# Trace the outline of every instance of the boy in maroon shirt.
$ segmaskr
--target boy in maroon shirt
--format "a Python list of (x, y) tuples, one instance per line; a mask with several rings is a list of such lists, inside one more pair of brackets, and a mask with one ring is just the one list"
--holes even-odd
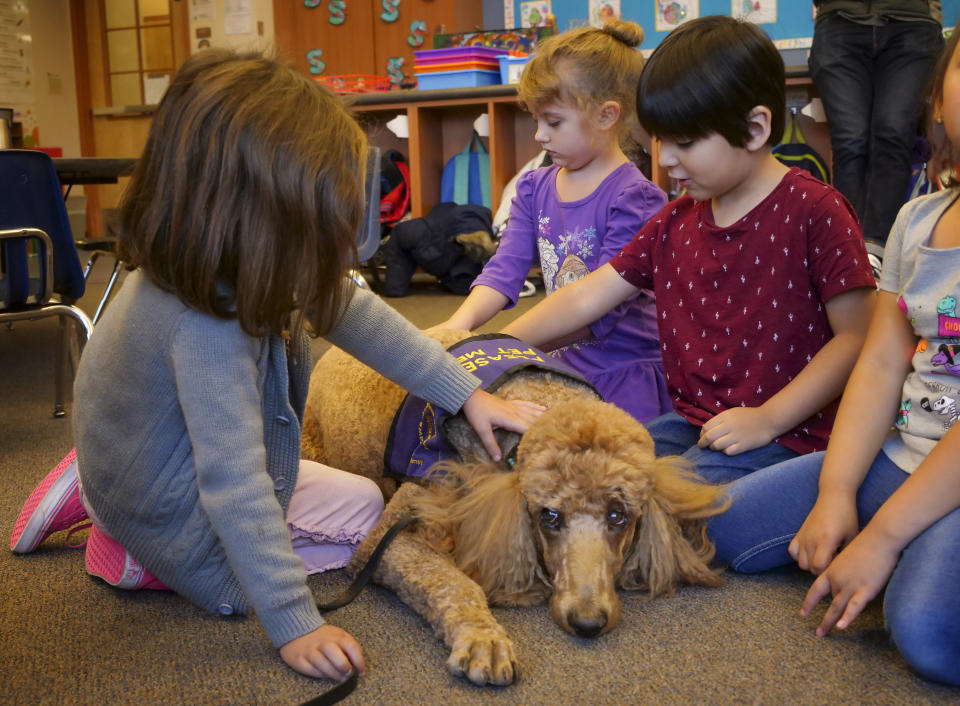
[(645, 129), (661, 141), (660, 162), (686, 193), (652, 218), (617, 256), (582, 280), (560, 290), (503, 330), (536, 346), (561, 339), (643, 289), (654, 290), (666, 381), (676, 410), (647, 423), (660, 455), (683, 454), (710, 482), (725, 482), (794, 456), (825, 448), (838, 398), (863, 343), (875, 298), (875, 285), (854, 211), (837, 190), (777, 161), (769, 149), (782, 138), (785, 110), (783, 61), (768, 37), (757, 26), (717, 15), (687, 22), (672, 32), (649, 58), (638, 87), (638, 114)]

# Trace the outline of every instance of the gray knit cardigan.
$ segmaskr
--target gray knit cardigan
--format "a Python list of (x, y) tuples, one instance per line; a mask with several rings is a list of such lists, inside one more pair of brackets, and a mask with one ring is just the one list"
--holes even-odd
[[(301, 424), (311, 368), (309, 345), (305, 335), (292, 341), (288, 353), (282, 336), (250, 337), (235, 321), (198, 313), (136, 271), (129, 275), (84, 350), (75, 381), (74, 426), (82, 491), (107, 531), (162, 582), (200, 607), (224, 615), (255, 612), (272, 642), (279, 646), (324, 624), (308, 588), (302, 562), (293, 551), (284, 517), (297, 480)], [(458, 409), (479, 383), (434, 341), (425, 337), (376, 296), (358, 288), (338, 328), (327, 338), (411, 391), (447, 409)]]

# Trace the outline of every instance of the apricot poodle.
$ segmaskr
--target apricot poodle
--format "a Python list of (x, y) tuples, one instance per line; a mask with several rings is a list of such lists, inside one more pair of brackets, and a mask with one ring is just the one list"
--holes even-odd
[[(642, 425), (613, 405), (600, 401), (591, 388), (554, 374), (526, 370), (513, 376), (495, 392), (504, 398), (533, 400), (549, 408), (522, 436), (498, 433), (505, 460), (494, 464), (461, 414), (448, 420), (445, 431), (461, 460), (439, 463), (432, 484), (404, 483), (391, 497), (377, 526), (360, 545), (348, 570), (358, 572), (383, 534), (403, 515), (414, 513), (419, 521), (394, 539), (373, 576), (429, 622), (451, 650), (447, 669), (477, 684), (510, 684), (517, 676), (517, 660), (512, 642), (488, 606), (522, 606), (549, 602), (551, 616), (562, 629), (582, 637), (596, 637), (616, 627), (621, 611), (616, 589), (645, 590), (652, 596), (670, 594), (680, 584), (719, 585), (722, 581), (709, 564), (715, 550), (705, 534), (703, 519), (721, 512), (728, 506), (724, 488), (706, 484), (678, 457), (655, 458), (653, 441)], [(370, 476), (391, 494), (394, 485), (382, 477), (387, 434), (404, 392), (337, 348), (329, 350), (317, 363), (311, 382), (304, 425), (304, 457)]]

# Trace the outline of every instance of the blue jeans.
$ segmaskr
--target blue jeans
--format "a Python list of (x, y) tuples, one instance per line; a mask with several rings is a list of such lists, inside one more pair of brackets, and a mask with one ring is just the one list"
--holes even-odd
[(688, 422), (676, 412), (669, 412), (648, 422), (644, 425), (655, 441), (655, 452), (657, 456), (680, 455), (694, 464), (699, 475), (711, 483), (725, 483), (734, 481), (759, 469), (796, 457), (797, 453), (775, 443), (733, 456), (707, 449), (700, 449), (697, 445), (701, 428)]
[(884, 244), (899, 209), (906, 199), (910, 176), (912, 152), (917, 135), (924, 91), (943, 45), (941, 29), (936, 23), (923, 21), (891, 21), (881, 27), (852, 22), (832, 12), (816, 23), (809, 63), (812, 78), (823, 103), (830, 131), (833, 156), (833, 178), (835, 187), (848, 198), (860, 218), (865, 238)]
[[(943, 517), (911, 542), (904, 551), (887, 585), (883, 601), (885, 623), (895, 645), (911, 667), (926, 678), (960, 686), (960, 513), (958, 509)], [(717, 545), (717, 559), (739, 572), (751, 573), (793, 563), (786, 549), (816, 501), (823, 452), (798, 457), (749, 475), (731, 486), (732, 505), (727, 512), (708, 521), (708, 533)], [(857, 494), (858, 515), (861, 529), (908, 475), (881, 452), (874, 461)]]

